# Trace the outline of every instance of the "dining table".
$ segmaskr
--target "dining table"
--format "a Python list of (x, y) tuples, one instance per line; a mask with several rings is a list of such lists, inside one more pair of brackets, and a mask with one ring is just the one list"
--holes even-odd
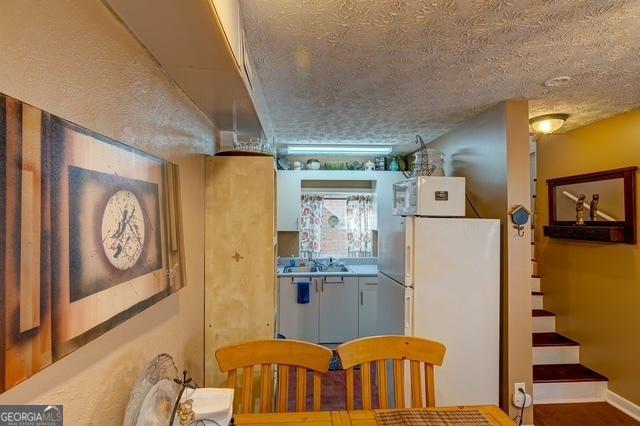
[(266, 425), (291, 426), (299, 425), (316, 426), (391, 426), (410, 425), (452, 425), (483, 426), (512, 425), (516, 424), (498, 407), (493, 405), (434, 407), (425, 408), (336, 411), (302, 412), (243, 414), (234, 415), (235, 425), (241, 426), (245, 425), (258, 426)]

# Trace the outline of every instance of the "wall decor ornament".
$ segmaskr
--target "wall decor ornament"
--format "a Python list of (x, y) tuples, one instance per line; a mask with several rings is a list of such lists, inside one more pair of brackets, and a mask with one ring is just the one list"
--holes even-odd
[(585, 198), (586, 198), (585, 194), (580, 194), (578, 198), (578, 200), (576, 204), (576, 224), (579, 225), (583, 225), (585, 224), (584, 219), (584, 206)]
[(591, 221), (596, 222), (598, 219), (598, 210), (599, 198), (599, 194), (593, 194), (592, 196), (592, 200), (590, 204), (590, 217)]
[(4, 307), (0, 319), (0, 392), (8, 389), (186, 285), (184, 279), (178, 168), (173, 164), (110, 139), (8, 96), (0, 94), (0, 303)]

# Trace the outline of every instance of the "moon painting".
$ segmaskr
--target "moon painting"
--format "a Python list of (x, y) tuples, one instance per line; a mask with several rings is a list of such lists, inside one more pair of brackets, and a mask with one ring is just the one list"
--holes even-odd
[(108, 260), (115, 268), (126, 271), (135, 265), (143, 252), (145, 233), (145, 225), (141, 206), (137, 198), (132, 192), (125, 190), (120, 190), (110, 197), (104, 210), (101, 229), (103, 249)]
[(143, 275), (162, 268), (161, 219), (158, 184), (154, 183), (87, 169), (76, 166), (68, 166), (69, 202), (70, 294), (71, 301), (75, 301)]
[(179, 169), (177, 165), (84, 128), (6, 95), (0, 94), (0, 273), (0, 308), (4, 313), (0, 317), (0, 393), (27, 379), (39, 371), (175, 292), (185, 285), (184, 256), (181, 228)]

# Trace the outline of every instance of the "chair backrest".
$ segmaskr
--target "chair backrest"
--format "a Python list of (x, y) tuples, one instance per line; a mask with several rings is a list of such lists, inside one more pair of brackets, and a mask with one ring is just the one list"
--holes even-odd
[(342, 344), (337, 349), (343, 368), (346, 370), (346, 401), (348, 410), (355, 410), (354, 379), (354, 367), (360, 366), (362, 398), (362, 409), (372, 409), (372, 383), (371, 366), (375, 365), (377, 378), (379, 407), (383, 409), (389, 407), (387, 385), (388, 387), (387, 360), (393, 361), (393, 382), (396, 408), (405, 408), (404, 393), (404, 370), (405, 360), (409, 360), (411, 387), (411, 404), (414, 408), (423, 407), (421, 370), (421, 366), (424, 362), (424, 382), (426, 406), (435, 406), (435, 394), (433, 365), (441, 366), (446, 349), (444, 345), (437, 342), (419, 338), (406, 336), (377, 336), (359, 339)]
[[(215, 354), (221, 372), (228, 372), (228, 387), (236, 389), (237, 369), (243, 369), (241, 403), (239, 413), (244, 414), (252, 412), (253, 394), (252, 390), (253, 380), (253, 366), (261, 366), (261, 377), (260, 412), (267, 413), (274, 411), (281, 412), (286, 412), (288, 408), (290, 370), (296, 369), (296, 412), (306, 411), (307, 391), (307, 370), (313, 371), (313, 411), (319, 411), (321, 403), (321, 376), (327, 372), (332, 355), (332, 351), (324, 347), (306, 342), (291, 340), (257, 340), (224, 347), (217, 350)], [(277, 387), (273, 386), (274, 370), (274, 365), (277, 372)], [(273, 404), (274, 398), (274, 392), (277, 396), (277, 402)]]

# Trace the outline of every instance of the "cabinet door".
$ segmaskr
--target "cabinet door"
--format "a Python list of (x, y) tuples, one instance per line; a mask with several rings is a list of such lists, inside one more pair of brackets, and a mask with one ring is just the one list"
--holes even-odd
[(377, 317), (377, 332), (381, 335), (403, 335), (405, 323), (405, 294), (406, 288), (391, 279), (382, 273), (378, 273), (378, 304), (383, 308), (379, 310)]
[(321, 278), (320, 293), (320, 306), (319, 343), (342, 343), (357, 338), (358, 330), (358, 277), (338, 277), (330, 276)]
[[(288, 277), (279, 279), (278, 314), (278, 332), (283, 335), (288, 339), (302, 340), (313, 343), (318, 343), (319, 296), (319, 285), (316, 279), (305, 277)], [(301, 281), (306, 281), (310, 282), (309, 303), (301, 304), (297, 303), (298, 287), (297, 283)]]
[(359, 277), (359, 293), (358, 338), (379, 335), (377, 326), (378, 304), (378, 288), (377, 277)]
[(301, 187), (300, 174), (294, 171), (277, 171), (277, 231), (298, 231), (300, 207)]
[(222, 25), (225, 35), (234, 56), (238, 64), (242, 65), (241, 45), (240, 36), (241, 32), (240, 23), (240, 6), (238, 0), (214, 0), (213, 5)]

